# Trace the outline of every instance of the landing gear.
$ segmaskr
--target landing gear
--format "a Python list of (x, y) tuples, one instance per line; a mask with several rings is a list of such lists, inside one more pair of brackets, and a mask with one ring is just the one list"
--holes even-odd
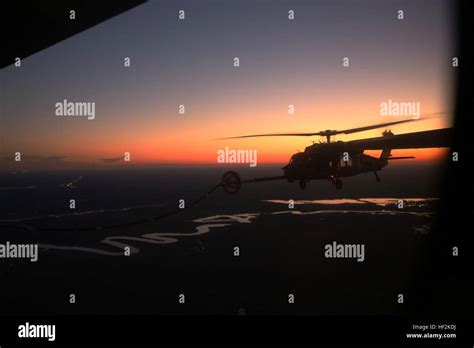
[(376, 178), (376, 181), (379, 182), (380, 182), (380, 179), (376, 171), (373, 172)]
[(333, 176), (331, 176), (330, 179), (335, 186), (337, 190), (338, 190), (342, 189), (343, 185), (343, 182), (339, 179)]
[(306, 188), (306, 184), (307, 184), (306, 180), (299, 180), (299, 184), (300, 188), (304, 190)]

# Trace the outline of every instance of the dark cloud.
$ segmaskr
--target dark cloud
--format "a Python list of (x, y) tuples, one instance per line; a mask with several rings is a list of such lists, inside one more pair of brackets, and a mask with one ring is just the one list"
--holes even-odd
[(110, 158), (106, 158), (98, 159), (104, 163), (115, 163), (120, 161), (124, 159), (123, 158), (122, 156), (118, 157)]
[[(49, 156), (29, 155), (23, 155), (22, 153), (21, 157), (21, 161), (27, 161), (48, 162), (60, 162), (65, 160), (66, 156), (55, 155)], [(15, 155), (9, 155), (11, 156), (6, 156), (2, 158), (5, 161), (14, 161), (15, 159)]]

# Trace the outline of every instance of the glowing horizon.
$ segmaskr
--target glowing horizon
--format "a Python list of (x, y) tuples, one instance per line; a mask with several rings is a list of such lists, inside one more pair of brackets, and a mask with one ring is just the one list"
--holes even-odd
[[(23, 60), (21, 69), (10, 66), (0, 71), (4, 88), (0, 151), (2, 170), (41, 169), (117, 165), (126, 151), (130, 153), (132, 164), (216, 164), (216, 151), (226, 148), (258, 150), (258, 164), (286, 164), (291, 156), (322, 137), (282, 137), (212, 141), (217, 138), (248, 134), (282, 132), (313, 132), (328, 129), (344, 129), (398, 120), (396, 116), (380, 116), (380, 104), (388, 100), (420, 103), (422, 115), (439, 112), (448, 112), (439, 118), (388, 127), (396, 134), (451, 127), (455, 76), (450, 60), (454, 56), (451, 8), (448, 1), (434, 0), (428, 16), (419, 2), (399, 1), (410, 15), (402, 23), (384, 6), (361, 0), (340, 7), (329, 1), (292, 4), (297, 14), (293, 23), (286, 16), (288, 5), (284, 2), (267, 8), (264, 3), (249, 7), (238, 2), (205, 6), (184, 2), (190, 16), (184, 23), (176, 20), (176, 7), (158, 2), (148, 2)], [(96, 102), (96, 119), (56, 117), (53, 106), (64, 99)], [(416, 163), (436, 163), (448, 152), (444, 149), (393, 150), (394, 156), (416, 156)], [(380, 136), (385, 128), (332, 138), (345, 141)], [(20, 152), (24, 157), (39, 156), (37, 160), (11, 163), (15, 152)], [(122, 57), (131, 57), (131, 66), (124, 69)], [(342, 67), (342, 57), (350, 56), (350, 67)], [(177, 113), (180, 103), (187, 107), (184, 116)], [(240, 68), (233, 67), (234, 56), (240, 57)], [(336, 27), (330, 18), (344, 19)], [(290, 103), (296, 108), (294, 114), (287, 113)], [(412, 159), (391, 164), (411, 164)], [(173, 30), (173, 39), (165, 34)], [(376, 157), (380, 152), (368, 152)]]

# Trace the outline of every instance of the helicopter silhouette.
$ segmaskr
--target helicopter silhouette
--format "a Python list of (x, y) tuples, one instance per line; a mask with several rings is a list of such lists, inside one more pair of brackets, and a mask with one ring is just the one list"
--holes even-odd
[[(255, 137), (295, 136), (326, 136), (327, 142), (315, 143), (306, 147), (304, 151), (292, 155), (289, 163), (282, 168), (284, 175), (279, 176), (258, 178), (247, 180), (241, 180), (239, 175), (234, 170), (224, 173), (220, 184), (227, 193), (237, 193), (240, 189), (242, 184), (247, 183), (280, 180), (286, 180), (290, 183), (298, 181), (300, 188), (305, 189), (310, 180), (330, 180), (338, 191), (344, 186), (341, 178), (350, 177), (360, 174), (370, 172), (374, 173), (377, 182), (381, 181), (377, 173), (389, 164), (393, 160), (413, 159), (413, 156), (393, 157), (390, 152), (395, 149), (436, 148), (449, 147), (453, 128), (448, 128), (395, 135), (391, 130), (385, 130), (380, 137), (355, 140), (331, 142), (331, 136), (342, 134), (350, 134), (398, 124), (423, 120), (420, 118), (397, 121), (343, 130), (327, 130), (309, 133), (279, 133), (248, 135), (222, 138), (215, 140), (248, 138)], [(365, 150), (382, 150), (380, 157), (374, 157), (364, 153)]]

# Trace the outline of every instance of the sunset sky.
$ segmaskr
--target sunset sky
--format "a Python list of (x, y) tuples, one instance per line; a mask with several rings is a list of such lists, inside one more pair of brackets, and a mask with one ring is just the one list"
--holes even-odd
[[(19, 168), (12, 160), (14, 152), (39, 159), (35, 164), (24, 161), (23, 166), (47, 169), (58, 165), (53, 157), (63, 158), (60, 164), (72, 166), (109, 166), (100, 159), (115, 159), (130, 151), (133, 164), (187, 164), (216, 163), (216, 151), (225, 147), (258, 150), (258, 163), (287, 163), (291, 154), (322, 138), (269, 138), (214, 141), (221, 137), (260, 133), (318, 131), (328, 129), (343, 129), (397, 120), (394, 116), (380, 117), (380, 103), (388, 101), (420, 102), (422, 114), (452, 112), (455, 76), (450, 60), (455, 54), (452, 8), (449, 1), (388, 1), (151, 1), (113, 18), (23, 60), (21, 69), (9, 66), (1, 70), (2, 110), (0, 121), (0, 148), (3, 168)], [(64, 100), (96, 103), (95, 120), (84, 117), (59, 117), (55, 115), (55, 104)], [(395, 134), (452, 126), (451, 113), (438, 118), (391, 127)], [(425, 161), (433, 161), (442, 150), (395, 151), (396, 155), (414, 155)], [(383, 129), (339, 137), (334, 140), (347, 140), (380, 136)], [(178, 9), (186, 10), (186, 20), (178, 20)], [(123, 57), (131, 57), (131, 68), (123, 67)], [(350, 57), (350, 67), (342, 67), (342, 57)], [(177, 113), (180, 103), (187, 107), (184, 116)], [(288, 20), (288, 9), (295, 10), (295, 20)], [(240, 68), (233, 67), (233, 57), (240, 57)], [(295, 115), (288, 115), (288, 104), (295, 105)], [(404, 10), (405, 19), (397, 20), (398, 9)]]

